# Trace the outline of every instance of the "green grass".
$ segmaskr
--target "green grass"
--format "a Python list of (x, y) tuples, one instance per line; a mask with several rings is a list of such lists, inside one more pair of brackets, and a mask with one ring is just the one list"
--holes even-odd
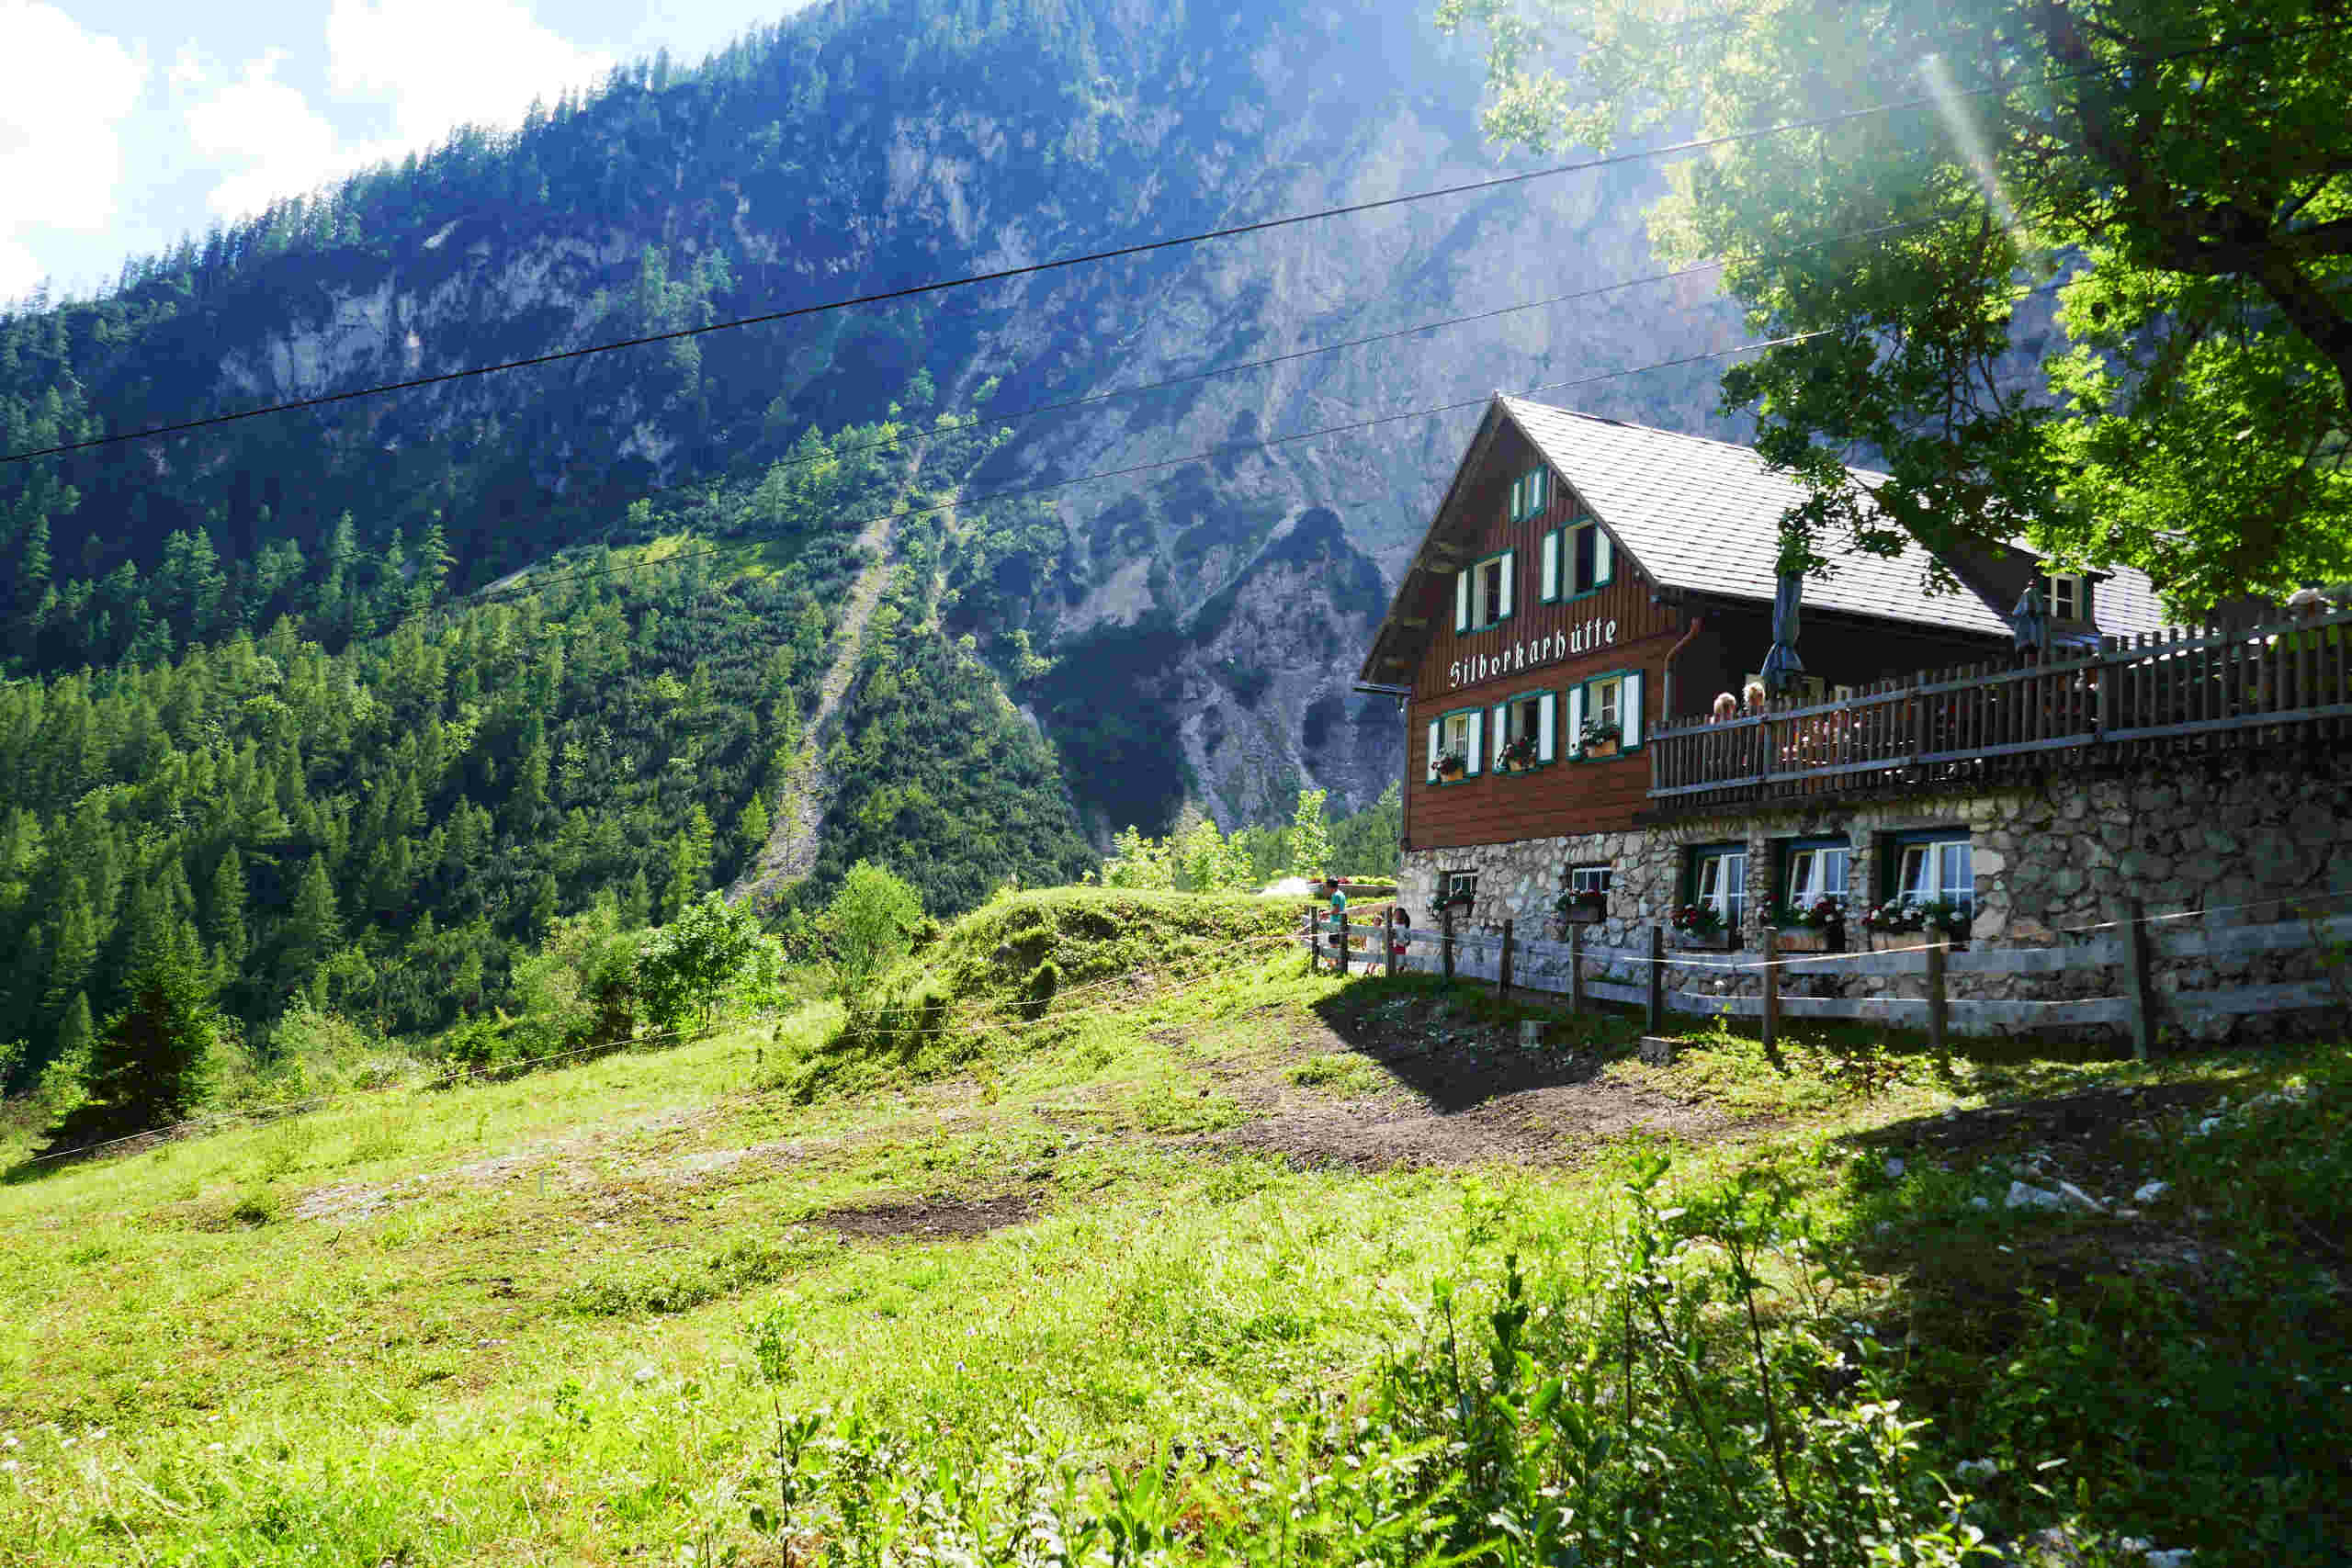
[[(1411, 1083), (1346, 1039), (1506, 1040), (1530, 1016), (1616, 1085), (1649, 1086), (1739, 1111), (1750, 1134), (1673, 1148), (1678, 1192), (1743, 1172), (1783, 1183), (1837, 1280), (1838, 1308), (1898, 1345), (1907, 1406), (1934, 1416), (1927, 1462), (1997, 1461), (1971, 1517), (2000, 1535), (2059, 1521), (2199, 1549), (2202, 1568), (2258, 1540), (2269, 1562), (2324, 1562), (2308, 1531), (2344, 1524), (2342, 1455), (2313, 1443), (2352, 1421), (2338, 1377), (2350, 1333), (2333, 1279), (2348, 1233), (2342, 1049), (2124, 1064), (1964, 1057), (1947, 1085), (1916, 1054), (1860, 1037), (1799, 1036), (1783, 1075), (1737, 1035), (1694, 1032), (1676, 1066), (1641, 1066), (1628, 1020), (1572, 1020), (1431, 981), (1305, 977), (1296, 955), (1208, 966), (1182, 987), (1134, 977), (1145, 937), (1112, 917), (1121, 961), (1087, 952), (1086, 924), (1136, 896), (1047, 895), (949, 934), (929, 966), (989, 996), (974, 956), (1040, 930), (1072, 979), (1125, 977), (1027, 1024), (1005, 1011), (952, 1063), (866, 1062), (825, 1074), (831, 1011), (504, 1082), (383, 1093), (0, 1187), (0, 1562), (677, 1562), (684, 1548), (778, 1561), (746, 1511), (772, 1468), (772, 1407), (744, 1325), (780, 1306), (797, 1347), (790, 1407), (831, 1409), (830, 1503), (883, 1433), (903, 1477), (936, 1465), (1014, 1486), (1024, 1455), (1066, 1455), (1101, 1478), (1135, 1474), (1140, 1455), (1262, 1445), (1266, 1413), (1357, 1389), (1387, 1354), (1423, 1345), (1434, 1282), (1452, 1279), (1484, 1300), (1509, 1253), (1539, 1262), (1573, 1303), (1583, 1257), (1611, 1235), (1632, 1145), (1591, 1152), (1575, 1168), (1374, 1171), (1294, 1168), (1226, 1145), (1278, 1093), (1408, 1104)], [(2082, 1167), (2173, 1181), (2176, 1194), (2141, 1221), (2010, 1214), (1992, 1168), (2051, 1139), (2030, 1132), (1947, 1149), (1933, 1141), (1984, 1106), (2115, 1086), (2238, 1098), (2300, 1077), (2317, 1096), (2203, 1137), (2099, 1132)], [(1254, 916), (1205, 899), (1169, 915), (1210, 942)], [(2182, 1246), (2225, 1265), (2175, 1269)]]

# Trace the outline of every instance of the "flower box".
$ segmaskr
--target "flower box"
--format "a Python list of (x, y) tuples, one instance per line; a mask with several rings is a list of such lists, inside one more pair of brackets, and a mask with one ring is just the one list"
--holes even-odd
[(1560, 917), (1565, 924), (1590, 925), (1603, 923), (1607, 918), (1606, 905), (1602, 903), (1577, 903), (1569, 905), (1560, 911)]
[(1441, 761), (1435, 771), (1440, 781), (1450, 782), (1461, 780), (1466, 774), (1466, 764), (1457, 761)]
[(1621, 743), (1617, 739), (1587, 743), (1579, 749), (1579, 756), (1585, 760), (1602, 760), (1615, 757), (1620, 753)]
[(1733, 950), (1736, 942), (1736, 932), (1727, 928), (1708, 931), (1676, 931), (1673, 936), (1673, 945), (1684, 950), (1721, 952)]
[[(1902, 930), (1873, 930), (1869, 934), (1869, 950), (1874, 952), (1923, 950), (1934, 941), (1933, 933), (1921, 928)], [(1965, 951), (1968, 943), (1964, 934), (1948, 937), (1949, 947), (1953, 951)]]
[(1782, 953), (1838, 953), (1846, 950), (1845, 930), (1842, 925), (1778, 927), (1777, 948)]

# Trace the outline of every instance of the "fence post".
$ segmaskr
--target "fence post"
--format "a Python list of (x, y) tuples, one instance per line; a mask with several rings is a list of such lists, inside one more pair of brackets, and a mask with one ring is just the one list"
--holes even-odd
[(1344, 979), (1349, 972), (1351, 931), (1348, 914), (1342, 909), (1336, 912), (1333, 918), (1335, 926), (1334, 938), (1337, 948), (1337, 974)]
[(1762, 947), (1761, 1042), (1766, 1056), (1776, 1069), (1782, 1066), (1778, 1042), (1781, 1010), (1781, 973), (1777, 927), (1766, 925), (1761, 928)]
[(1498, 998), (1508, 997), (1511, 985), (1511, 967), (1514, 942), (1513, 920), (1510, 916), (1504, 919), (1498, 976)]
[(2151, 1057), (2154, 1031), (2154, 998), (2151, 984), (2152, 971), (2150, 946), (2141, 899), (2126, 896), (2117, 900), (2114, 907), (2124, 957), (2123, 976), (2130, 1013), (2129, 1028), (2135, 1060), (2145, 1061)]
[(1585, 1004), (1584, 976), (1582, 968), (1583, 924), (1572, 923), (1567, 928), (1569, 952), (1569, 1010), (1572, 1014), (1582, 1012)]
[(1646, 1010), (1647, 1029), (1652, 1034), (1661, 1031), (1666, 1012), (1665, 954), (1665, 939), (1663, 927), (1652, 926), (1649, 930)]
[(1949, 933), (1939, 924), (1926, 953), (1928, 1029), (1930, 1045), (1936, 1058), (1939, 1073), (1949, 1078), (1951, 1071), (1948, 1046), (1948, 997), (1946, 959), (1949, 950)]
[(1453, 979), (1455, 971), (1454, 955), (1453, 905), (1449, 903), (1442, 907), (1442, 966), (1443, 978), (1450, 983)]

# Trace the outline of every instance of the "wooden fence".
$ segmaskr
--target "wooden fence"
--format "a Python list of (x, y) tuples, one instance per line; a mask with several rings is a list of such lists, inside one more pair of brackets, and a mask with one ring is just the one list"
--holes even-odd
[(1719, 722), (1701, 717), (1660, 721), (1651, 731), (1652, 797), (1657, 808), (1679, 813), (1759, 800), (1978, 786), (2080, 754), (2118, 761), (2138, 752), (2230, 747), (2352, 735), (2352, 609), (2239, 631), (2186, 628), (2101, 641), (2095, 652), (2016, 667), (1983, 664), (1873, 684), (1850, 697), (1828, 703), (1777, 702), (1748, 716)]
[[(1420, 972), (1566, 996), (1572, 1010), (1600, 1000), (1643, 1007), (1654, 1030), (1669, 1011), (1759, 1019), (1769, 1046), (1782, 1018), (1852, 1020), (1924, 1028), (1939, 1044), (1944, 1032), (2110, 1024), (2122, 1027), (2143, 1056), (2163, 1021), (2337, 1008), (2352, 1023), (2352, 976), (2194, 990), (2167, 990), (2155, 984), (2158, 963), (2236, 959), (2352, 942), (2352, 915), (2207, 929), (2174, 929), (2131, 908), (2114, 926), (2068, 945), (1953, 950), (1939, 942), (1875, 953), (1781, 954), (1769, 928), (1761, 954), (1678, 949), (1654, 926), (1644, 947), (1617, 947), (1582, 941), (1582, 928), (1571, 927), (1568, 942), (1519, 939), (1507, 920), (1502, 934), (1411, 930), (1394, 934), (1384, 924), (1351, 925), (1344, 957), (1330, 930), (1318, 931), (1313, 942), (1320, 958), (1369, 972)], [(2113, 994), (2064, 999), (1978, 999), (1949, 996), (1949, 978), (1954, 975), (2049, 976), (2093, 968), (2117, 971)], [(1797, 976), (1847, 978), (1920, 976), (1925, 996), (1817, 997), (1785, 994), (1784, 980)], [(1667, 989), (1668, 970), (1706, 968), (1757, 976), (1759, 995), (1741, 996)], [(1611, 969), (1632, 969), (1640, 984), (1605, 977)]]

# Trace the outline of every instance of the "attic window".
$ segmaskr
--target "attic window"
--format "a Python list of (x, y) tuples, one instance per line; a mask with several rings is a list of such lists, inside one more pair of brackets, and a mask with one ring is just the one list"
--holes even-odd
[(1514, 610), (1515, 587), (1512, 552), (1507, 551), (1481, 561), (1456, 576), (1455, 631), (1460, 632), (1485, 628), (1510, 617)]
[(2041, 584), (2050, 615), (2052, 620), (2079, 622), (2091, 620), (2089, 580), (2078, 574), (2046, 573), (2041, 576)]
[(1589, 518), (1546, 533), (1543, 542), (1542, 598), (1546, 603), (1589, 594), (1611, 582), (1614, 575), (1613, 546), (1607, 533)]
[(1510, 503), (1510, 520), (1517, 522), (1539, 515), (1549, 506), (1552, 499), (1551, 476), (1548, 469), (1539, 466), (1521, 476), (1511, 486)]

